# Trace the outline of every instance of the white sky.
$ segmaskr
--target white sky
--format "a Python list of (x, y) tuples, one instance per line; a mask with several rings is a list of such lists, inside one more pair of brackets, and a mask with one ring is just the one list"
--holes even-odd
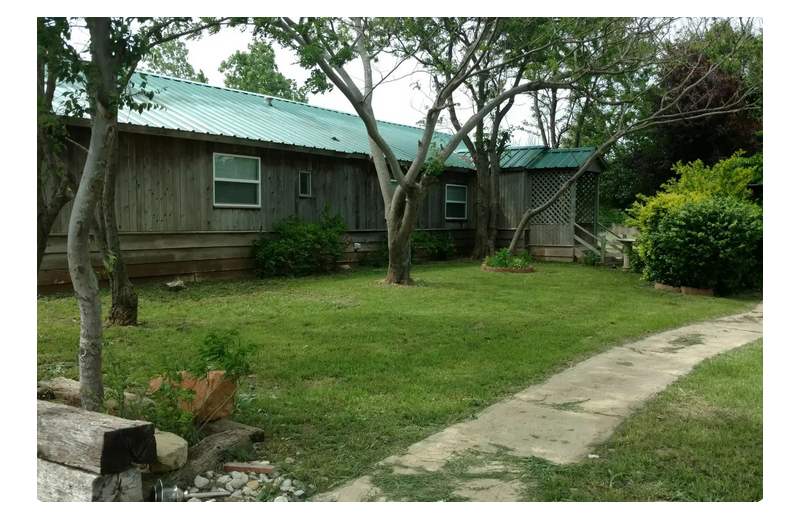
[[(379, 120), (415, 126), (425, 115), (429, 82), (427, 74), (417, 68), (409, 61), (402, 64), (389, 79), (376, 88), (373, 95), (373, 110)], [(206, 36), (199, 40), (185, 42), (189, 51), (188, 60), (196, 70), (202, 69), (211, 85), (224, 87), (224, 74), (217, 71), (221, 62), (237, 51), (247, 51), (247, 45), (252, 42), (252, 34), (236, 28), (224, 28), (218, 34)], [(277, 44), (273, 44), (279, 71), (302, 86), (310, 72), (296, 64), (296, 57), (292, 51), (283, 49)], [(355, 114), (351, 104), (339, 90), (335, 88), (326, 94), (309, 94), (309, 104)], [(514, 108), (507, 115), (505, 125), (520, 125), (525, 118), (530, 119), (529, 96), (516, 96)], [(356, 82), (364, 79), (360, 62), (353, 61), (346, 68)], [(384, 56), (376, 66), (378, 71), (391, 71), (397, 64), (392, 56)], [(516, 130), (512, 144), (536, 144), (528, 133)], [(462, 123), (472, 114), (468, 99), (459, 100), (463, 107), (459, 113)], [(411, 84), (420, 81), (422, 90), (414, 90)], [(438, 129), (444, 131), (453, 131), (449, 125)], [(374, 82), (378, 81), (382, 75), (374, 73)], [(444, 112), (445, 120), (449, 121)]]

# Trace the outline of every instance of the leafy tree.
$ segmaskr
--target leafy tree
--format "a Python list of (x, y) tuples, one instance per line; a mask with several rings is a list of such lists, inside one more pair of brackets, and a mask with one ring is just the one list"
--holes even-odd
[(231, 88), (278, 97), (299, 102), (307, 103), (308, 99), (305, 90), (298, 87), (295, 81), (286, 77), (278, 71), (274, 51), (270, 45), (259, 40), (248, 45), (248, 52), (238, 51), (220, 64), (219, 71), (225, 73), (225, 86)]
[(172, 40), (152, 48), (148, 55), (144, 58), (143, 63), (144, 69), (151, 72), (177, 78), (189, 80), (207, 84), (208, 80), (201, 69), (197, 74), (194, 68), (188, 60), (188, 50), (184, 42), (180, 40)]
[[(69, 51), (57, 54), (58, 79), (70, 78), (82, 87), (66, 103), (79, 113), (84, 109), (91, 117), (91, 133), (86, 162), (78, 184), (70, 217), (67, 244), (69, 269), (81, 317), (79, 352), (79, 371), (82, 390), (82, 406), (89, 410), (98, 410), (103, 403), (102, 362), (103, 330), (101, 305), (97, 280), (91, 265), (89, 250), (90, 231), (101, 236), (101, 251), (109, 268), (112, 291), (112, 308), (109, 319), (119, 312), (123, 320), (136, 317), (129, 310), (138, 308), (136, 295), (128, 281), (121, 255), (108, 253), (120, 250), (114, 206), (117, 165), (117, 124), (119, 108), (127, 107), (140, 112), (152, 106), (153, 92), (148, 92), (144, 81), (132, 87), (132, 79), (141, 59), (156, 45), (218, 26), (221, 21), (206, 19), (198, 23), (189, 18), (115, 18), (101, 17), (84, 19), (90, 36), (89, 47), (90, 61), (82, 60), (66, 39), (68, 31), (58, 30), (60, 45)], [(79, 19), (68, 20), (62, 19), (45, 19), (45, 25), (58, 27), (81, 23)], [(99, 223), (94, 217), (99, 206)]]
[[(735, 28), (731, 20), (715, 20), (707, 29), (703, 28), (694, 39), (684, 38), (668, 50), (672, 55), (691, 54), (696, 58), (697, 66), (687, 64), (682, 69), (666, 63), (659, 70), (659, 78), (664, 90), (679, 88), (683, 79), (695, 80), (704, 75), (703, 85), (681, 99), (677, 108), (689, 107), (698, 103), (702, 97), (704, 103), (719, 104), (736, 92), (748, 92), (740, 103), (748, 109), (656, 127), (627, 138), (613, 150), (613, 155), (609, 158), (610, 168), (601, 178), (601, 199), (604, 205), (622, 208), (629, 206), (639, 192), (651, 196), (665, 182), (673, 176), (672, 165), (680, 161), (685, 163), (697, 160), (712, 164), (729, 157), (738, 150), (744, 150), (747, 155), (758, 154), (763, 149), (760, 135), (763, 92), (762, 73), (762, 54), (763, 36), (759, 28), (749, 25)], [(637, 110), (643, 114), (658, 109), (661, 98), (657, 92), (644, 100)], [(717, 64), (712, 73), (706, 73)]]

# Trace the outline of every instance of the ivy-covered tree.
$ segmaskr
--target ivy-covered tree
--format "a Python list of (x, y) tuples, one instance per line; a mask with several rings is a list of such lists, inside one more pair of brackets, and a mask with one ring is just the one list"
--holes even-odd
[(201, 69), (196, 73), (194, 68), (188, 60), (188, 50), (185, 44), (182, 40), (173, 40), (154, 47), (145, 57), (142, 64), (144, 69), (151, 72), (177, 78), (189, 80), (207, 84), (208, 80)]
[(285, 99), (307, 103), (308, 99), (305, 90), (298, 87), (295, 81), (284, 76), (278, 69), (275, 59), (275, 53), (270, 45), (261, 41), (256, 41), (248, 45), (248, 52), (238, 51), (220, 64), (219, 71), (225, 73), (225, 86), (230, 88), (279, 97)]

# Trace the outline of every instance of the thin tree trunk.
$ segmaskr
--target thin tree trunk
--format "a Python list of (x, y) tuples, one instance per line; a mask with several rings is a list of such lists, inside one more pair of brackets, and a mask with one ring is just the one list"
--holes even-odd
[[(44, 128), (40, 127), (37, 130), (37, 163), (38, 167), (37, 188), (37, 271), (40, 269), (50, 232), (54, 223), (63, 207), (74, 198), (76, 183), (71, 173), (57, 156), (49, 150), (49, 139)], [(45, 196), (46, 185), (43, 179), (48, 178), (54, 185), (54, 189), (49, 198)]]
[(393, 210), (387, 223), (389, 264), (385, 284), (414, 285), (410, 273), (412, 264), (411, 239), (414, 224), (417, 220), (420, 204), (424, 197), (426, 188), (410, 191), (406, 196), (406, 200), (397, 212)]
[(98, 281), (92, 268), (89, 249), (89, 235), (95, 219), (95, 209), (101, 196), (102, 179), (116, 140), (116, 117), (105, 110), (101, 103), (96, 103), (97, 112), (93, 117), (91, 138), (88, 156), (76, 195), (73, 209), (71, 213), (67, 244), (69, 269), (81, 316), (81, 326), (78, 356), (80, 380), (82, 391), (82, 408), (97, 412), (103, 402), (102, 364), (103, 327)]
[(109, 164), (104, 181), (102, 199), (100, 205), (100, 219), (108, 252), (103, 256), (107, 265), (112, 299), (111, 309), (107, 318), (110, 323), (125, 326), (136, 325), (138, 316), (138, 297), (129, 279), (124, 258), (121, 250), (115, 213), (115, 198), (116, 176), (118, 168), (118, 150), (115, 148), (111, 155)]

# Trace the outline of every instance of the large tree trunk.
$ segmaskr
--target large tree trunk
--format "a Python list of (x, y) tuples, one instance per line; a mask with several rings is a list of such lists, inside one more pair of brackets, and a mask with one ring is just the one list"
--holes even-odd
[(115, 213), (115, 198), (116, 176), (118, 168), (118, 151), (116, 147), (111, 156), (109, 166), (104, 180), (102, 200), (100, 206), (100, 220), (107, 250), (104, 256), (105, 261), (108, 266), (108, 272), (111, 289), (112, 303), (108, 318), (109, 323), (126, 326), (136, 325), (138, 316), (138, 297), (128, 277), (125, 261), (121, 250)]
[(414, 223), (416, 222), (420, 205), (425, 196), (426, 186), (421, 189), (417, 188), (406, 195), (406, 200), (395, 210), (391, 211), (387, 223), (389, 265), (384, 283), (402, 285), (413, 285), (413, 281), (410, 276), (412, 262), (411, 239)]
[[(489, 153), (489, 186), (490, 184), (488, 235), (488, 255), (495, 254), (497, 237), (500, 208), (500, 189), (499, 185), (500, 163), (500, 155), (494, 146)], [(528, 196), (523, 193), (523, 197)]]
[(476, 179), (477, 183), (476, 190), (476, 223), (475, 242), (471, 257), (474, 259), (483, 259), (490, 254), (490, 241), (489, 230), (490, 220), (489, 216), (490, 196), (489, 176), (488, 165), (485, 159), (485, 153), (477, 153), (475, 157)]
[(79, 349), (79, 370), (82, 389), (82, 405), (85, 410), (99, 411), (104, 396), (102, 380), (102, 355), (103, 337), (102, 312), (97, 278), (92, 268), (89, 249), (89, 235), (95, 219), (95, 210), (101, 194), (102, 180), (116, 142), (116, 117), (108, 112), (100, 103), (96, 103), (97, 112), (93, 117), (91, 138), (88, 156), (76, 195), (70, 218), (67, 244), (69, 269), (81, 316), (81, 325)]

